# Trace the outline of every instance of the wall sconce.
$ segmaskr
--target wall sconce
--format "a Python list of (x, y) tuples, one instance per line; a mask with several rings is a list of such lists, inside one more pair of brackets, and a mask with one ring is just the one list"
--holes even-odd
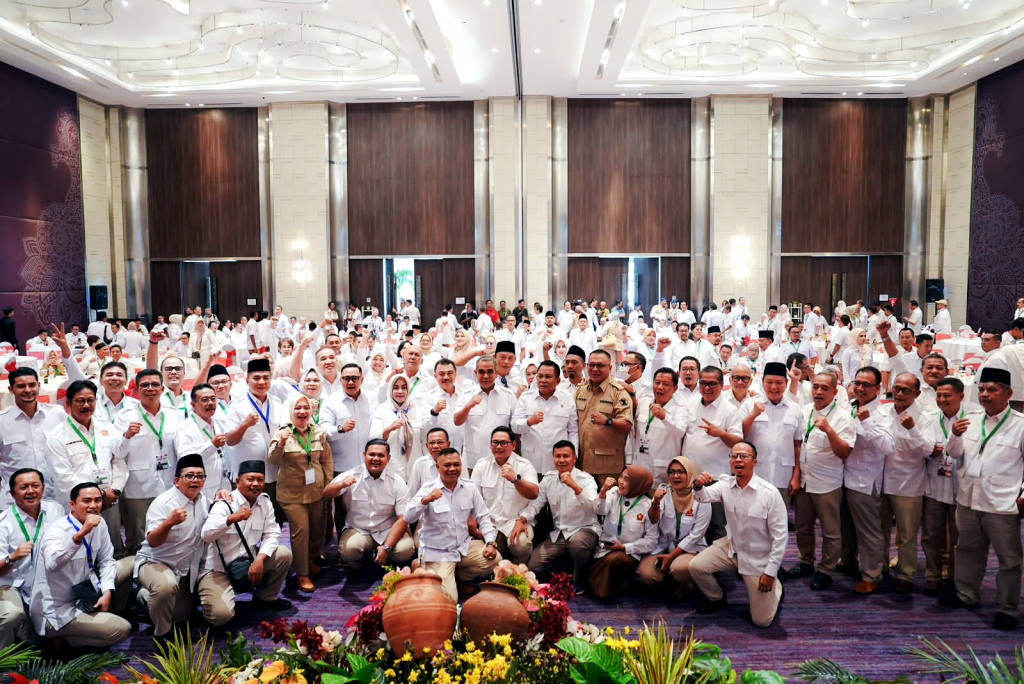
[(298, 259), (293, 262), (293, 278), (296, 283), (305, 284), (311, 280), (311, 275), (309, 271), (309, 264), (305, 259), (304, 254), (308, 244), (305, 239), (299, 239), (293, 240), (293, 248), (297, 253)]
[(733, 276), (738, 280), (745, 280), (749, 275), (751, 263), (751, 240), (749, 236), (745, 235), (738, 235), (731, 238), (731, 254), (733, 266)]

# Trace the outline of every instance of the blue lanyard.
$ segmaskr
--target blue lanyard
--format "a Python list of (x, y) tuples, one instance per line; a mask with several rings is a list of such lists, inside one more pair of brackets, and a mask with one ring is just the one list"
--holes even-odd
[(269, 423), (270, 407), (271, 409), (269, 397), (267, 402), (268, 404), (267, 411), (265, 415), (257, 403), (253, 398), (251, 394), (247, 394), (248, 399), (264, 423), (268, 434), (270, 433)]
[[(83, 543), (86, 549), (88, 566), (91, 571), (93, 568), (93, 559), (92, 548), (87, 538), (83, 538)], [(70, 515), (68, 515), (67, 520), (71, 526), (75, 529), (76, 533), (80, 531), (81, 529), (74, 521)]]

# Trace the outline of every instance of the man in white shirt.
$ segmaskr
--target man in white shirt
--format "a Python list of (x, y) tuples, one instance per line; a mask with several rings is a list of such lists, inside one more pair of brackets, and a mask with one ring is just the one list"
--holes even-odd
[(136, 323), (133, 321), (128, 324), (128, 328), (124, 333), (124, 351), (130, 358), (137, 358), (141, 357), (145, 350), (145, 336), (139, 331)]
[(203, 460), (205, 475), (202, 485), (202, 492), (211, 500), (219, 489), (230, 489), (232, 465), (225, 451), (227, 443), (227, 420), (218, 415), (218, 403), (215, 392), (209, 384), (195, 385), (191, 391), (192, 407), (191, 415), (186, 419), (180, 419), (175, 435), (175, 452), (178, 457), (189, 454), (199, 455)]
[(509, 341), (499, 341), (495, 347), (496, 383), (500, 386), (509, 390), (518, 397), (520, 388), (525, 384), (525, 379), (516, 364), (517, 359), (515, 343)]
[(716, 325), (712, 325), (707, 327), (707, 339), (699, 339), (696, 346), (697, 356), (701, 369), (711, 366), (724, 370), (724, 365), (718, 348), (722, 341), (722, 336), (720, 327)]
[(588, 354), (597, 346), (597, 341), (594, 329), (589, 323), (589, 321), (585, 316), (581, 316), (574, 327), (569, 331), (568, 336), (569, 344), (573, 344), (579, 346)]
[(732, 447), (729, 457), (732, 476), (722, 475), (717, 479), (708, 472), (702, 472), (693, 485), (695, 501), (722, 504), (727, 512), (729, 536), (717, 540), (691, 560), (689, 570), (692, 578), (706, 598), (696, 607), (697, 614), (708, 614), (727, 606), (727, 599), (714, 575), (726, 569), (736, 569), (746, 584), (752, 621), (757, 627), (768, 628), (774, 620), (783, 595), (783, 588), (777, 577), (788, 541), (786, 508), (778, 489), (753, 473), (757, 464), (757, 450), (752, 443), (740, 441)]
[(90, 323), (87, 329), (87, 336), (95, 336), (105, 343), (109, 343), (113, 338), (110, 325), (107, 321), (107, 313), (104, 311), (98, 311), (96, 320)]
[(680, 379), (680, 387), (677, 389), (680, 395), (679, 400), (688, 402), (695, 396), (699, 396), (699, 386), (700, 368), (698, 359), (688, 355), (680, 360), (678, 366), (678, 372)]
[(427, 453), (414, 461), (408, 468), (408, 486), (410, 492), (415, 492), (426, 482), (439, 477), (436, 463), (442, 451), (451, 448), (448, 432), (443, 428), (435, 427), (426, 430), (425, 444)]
[[(97, 397), (97, 415), (106, 422), (113, 423), (122, 412), (131, 410), (138, 405), (138, 401), (124, 393), (128, 382), (128, 373), (126, 365), (120, 361), (110, 361), (104, 365), (100, 371), (99, 380), (102, 390)], [(77, 367), (76, 362), (67, 361), (69, 380), (84, 379)]]
[(573, 395), (558, 389), (561, 371), (553, 361), (542, 361), (539, 366), (535, 380), (536, 388), (526, 392), (520, 397), (511, 421), (512, 430), (521, 436), (521, 453), (533, 466), (537, 473), (544, 473), (554, 469), (552, 450), (555, 443), (562, 440), (568, 440), (576, 447), (578, 443), (578, 417)]
[(202, 308), (197, 306), (193, 309), (186, 308), (185, 312), (186, 316), (183, 323), (183, 331), (191, 334), (195, 329), (197, 320), (201, 320), (201, 316)]
[(539, 493), (537, 471), (529, 461), (513, 451), (515, 437), (511, 429), (500, 425), (492, 430), (490, 442), (491, 457), (484, 457), (479, 460), (471, 478), (480, 491), (491, 516), (491, 520), (496, 530), (495, 540), (499, 553), (504, 557), (511, 557), (515, 563), (527, 563), (533, 548), (533, 520), (520, 521), (520, 514)]
[[(804, 431), (800, 464), (801, 488), (794, 497), (796, 509), (796, 537), (800, 555), (800, 563), (787, 571), (788, 578), (798, 578), (813, 574), (811, 590), (821, 591), (829, 587), (841, 553), (841, 507), (843, 492), (843, 464), (852, 451), (857, 435), (853, 420), (837, 400), (837, 379), (833, 374), (821, 373), (814, 376), (812, 382), (812, 403), (802, 408), (801, 426)], [(822, 531), (821, 561), (815, 569), (815, 521), (820, 522)]]
[(424, 433), (434, 428), (439, 427), (444, 429), (449, 438), (451, 447), (460, 450), (463, 446), (463, 428), (455, 425), (456, 404), (460, 401), (460, 393), (457, 386), (457, 370), (455, 364), (448, 358), (437, 361), (433, 370), (436, 386), (426, 390), (418, 395), (415, 400), (424, 416)]
[(815, 312), (811, 304), (805, 304), (803, 308), (804, 312), (803, 323), (803, 335), (805, 339), (811, 339), (817, 336), (820, 332), (822, 323), (819, 316)]
[[(48, 525), (35, 551), (38, 564), (32, 589), (30, 613), (36, 632), (41, 636), (62, 638), (73, 647), (105, 648), (125, 640), (131, 632), (131, 623), (112, 614), (115, 590), (122, 597), (128, 592), (131, 575), (131, 559), (116, 561), (106, 524), (99, 513), (106, 497), (94, 482), (83, 482), (73, 487), (69, 495), (70, 514)], [(90, 612), (81, 606), (81, 597), (86, 591), (97, 598)]]
[(812, 364), (817, 363), (819, 355), (815, 347), (803, 337), (803, 325), (795, 321), (788, 331), (788, 340), (783, 342), (779, 345), (782, 357), (779, 362), (784, 363), (790, 354), (797, 353), (803, 354), (809, 359)]
[(17, 641), (22, 642), (28, 640), (30, 630), (26, 621), (36, 570), (36, 562), (39, 557), (35, 552), (36, 543), (47, 526), (65, 517), (64, 507), (53, 501), (44, 501), (44, 483), (42, 473), (29, 467), (14, 471), (8, 483), (15, 502), (0, 515), (0, 605), (0, 648), (6, 648)]
[(754, 444), (759, 453), (758, 466), (763, 478), (777, 488), (788, 510), (792, 496), (800, 487), (800, 474), (799, 465), (803, 436), (801, 425), (802, 413), (799, 406), (785, 394), (788, 380), (785, 364), (774, 363), (765, 365), (762, 380), (763, 396), (744, 403), (739, 409), (744, 438)]
[(948, 309), (948, 301), (943, 299), (936, 302), (937, 310), (933, 318), (932, 325), (933, 330), (936, 335), (941, 334), (951, 334), (952, 332), (950, 315)]
[(59, 501), (55, 475), (46, 448), (48, 434), (64, 423), (67, 415), (61, 407), (38, 402), (40, 387), (37, 374), (32, 368), (21, 367), (11, 372), (8, 379), (9, 389), (14, 398), (14, 404), (0, 411), (0, 502), (3, 506), (12, 502), (7, 485), (13, 473), (24, 468), (36, 469), (44, 475), (44, 497), (49, 501)]
[(923, 314), (920, 308), (919, 302), (915, 299), (911, 299), (909, 303), (910, 310), (908, 315), (903, 318), (903, 322), (914, 332), (915, 336), (920, 334), (923, 322)]
[(29, 339), (26, 343), (26, 351), (41, 352), (45, 353), (58, 348), (52, 339), (50, 339), (48, 331), (44, 329), (40, 329), (37, 336)]
[(569, 301), (565, 301), (562, 310), (558, 312), (557, 319), (557, 324), (561, 329), (564, 335), (568, 336), (573, 327), (575, 316), (573, 312), (571, 303)]
[(517, 402), (515, 394), (495, 384), (496, 374), (495, 360), (492, 356), (486, 355), (478, 359), (475, 370), (475, 374), (479, 391), (465, 393), (459, 396), (453, 419), (455, 426), (462, 427), (465, 442), (464, 455), (466, 468), (471, 473), (477, 461), (488, 454), (491, 430), (499, 426), (510, 427)]
[(639, 398), (633, 428), (631, 457), (628, 463), (645, 466), (655, 475), (655, 483), (667, 483), (667, 469), (670, 462), (681, 455), (682, 442), (689, 424), (688, 408), (686, 402), (677, 400), (678, 374), (669, 368), (661, 368), (654, 373), (653, 392)]
[(269, 445), (274, 434), (288, 419), (283, 413), (284, 409), (279, 399), (269, 394), (271, 371), (269, 360), (255, 359), (247, 363), (247, 378), (248, 392), (230, 404), (225, 428), (227, 445), (231, 448), (231, 473), (241, 461), (260, 460), (268, 464), (266, 472), (266, 491), (276, 506), (277, 499), (277, 477), (279, 468), (269, 463)]
[(87, 343), (87, 337), (80, 329), (80, 325), (73, 325), (71, 331), (67, 333), (66, 339), (71, 346), (77, 348), (84, 348)]
[(984, 412), (967, 416), (968, 428), (959, 421), (952, 427), (955, 437), (946, 444), (949, 455), (961, 464), (956, 520), (960, 535), (956, 548), (956, 593), (940, 597), (940, 604), (949, 607), (971, 607), (980, 604), (982, 583), (987, 565), (990, 547), (994, 550), (999, 568), (996, 578), (996, 629), (1009, 630), (1017, 627), (1021, 585), (1022, 545), (1019, 515), (1024, 511), (1024, 500), (1021, 496), (1021, 484), (1024, 479), (1024, 416), (1010, 408), (1009, 403), (1013, 392), (1010, 372), (1001, 368), (983, 368), (978, 378), (979, 400)]
[(680, 306), (676, 318), (680, 324), (686, 323), (687, 325), (692, 326), (696, 321), (693, 311), (689, 310), (686, 302), (680, 302)]
[(670, 367), (677, 370), (683, 358), (690, 356), (696, 358), (697, 350), (697, 345), (690, 337), (690, 326), (687, 324), (680, 324), (678, 328), (678, 340), (672, 347), (671, 352)]
[[(470, 480), (461, 478), (462, 462), (460, 455), (452, 448), (441, 452), (437, 464), (439, 478), (427, 482), (412, 497), (404, 515), (406, 523), (422, 522), (420, 530), (420, 552), (421, 568), (441, 576), (444, 590), (453, 600), (457, 600), (456, 574), (463, 582), (491, 573), (501, 559), (495, 544), (496, 531), (490, 519), (490, 514), (479, 490)], [(469, 531), (469, 516), (476, 520), (482, 539), (473, 539)]]
[(207, 544), (204, 574), (200, 578), (197, 589), (205, 620), (215, 626), (223, 626), (235, 616), (236, 595), (225, 567), (240, 559), (250, 560), (248, 579), (252, 587), (252, 607), (277, 612), (291, 609), (291, 602), (279, 597), (293, 560), (290, 549), (280, 545), (280, 527), (274, 515), (272, 503), (264, 491), (265, 464), (261, 461), (244, 461), (239, 466), (238, 485), (229, 499), (218, 501), (212, 506), (201, 531), (202, 540)]

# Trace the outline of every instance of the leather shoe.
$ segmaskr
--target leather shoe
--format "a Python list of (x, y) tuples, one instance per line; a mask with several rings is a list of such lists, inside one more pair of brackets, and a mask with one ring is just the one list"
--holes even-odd
[(311, 562), (309, 565), (309, 571), (311, 575), (320, 575), (322, 571), (321, 567), (316, 564)]
[(836, 572), (849, 577), (860, 577), (860, 572), (856, 563), (850, 565), (842, 564), (837, 564), (835, 570)]
[(315, 590), (315, 586), (308, 576), (298, 576), (298, 586), (300, 590), (307, 592), (311, 592)]
[(881, 583), (873, 583), (865, 581), (861, 581), (854, 589), (854, 592), (861, 595), (869, 595), (878, 591), (881, 587)]
[(261, 610), (276, 612), (286, 611), (292, 608), (292, 603), (289, 601), (280, 597), (274, 600), (270, 601), (259, 599), (254, 597), (251, 602), (251, 607)]
[(940, 582), (935, 580), (926, 580), (924, 588), (924, 594), (930, 596), (938, 596), (940, 591)]
[(816, 591), (822, 591), (828, 588), (832, 582), (832, 576), (819, 572), (815, 572), (815, 573), (810, 584), (810, 589)]
[(705, 598), (699, 602), (695, 608), (696, 613), (705, 615), (727, 607), (728, 603), (724, 592), (722, 598), (716, 600), (712, 600)]
[(911, 593), (913, 586), (912, 582), (909, 580), (897, 578), (894, 583), (893, 591), (896, 593), (906, 594), (907, 593)]
[(1016, 628), (1018, 624), (1018, 618), (1014, 616), (1000, 612), (995, 615), (994, 625), (996, 629), (1005, 630), (1011, 630)]
[(951, 608), (966, 608), (971, 606), (962, 600), (959, 595), (955, 593), (951, 593), (951, 594), (940, 596), (938, 602), (941, 606)]
[(802, 562), (786, 570), (786, 579), (793, 579), (800, 578), (814, 574), (814, 566)]

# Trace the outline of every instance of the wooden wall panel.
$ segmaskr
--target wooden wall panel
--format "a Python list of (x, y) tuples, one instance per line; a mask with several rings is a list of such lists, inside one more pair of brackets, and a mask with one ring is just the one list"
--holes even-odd
[[(464, 297), (469, 301), (475, 301), (476, 286), (475, 281), (475, 259), (457, 258), (443, 259), (443, 270), (444, 276), (442, 290), (442, 303), (454, 303), (456, 297)], [(431, 325), (441, 312), (424, 312), (421, 308), (421, 313), (426, 317), (427, 325)], [(457, 307), (455, 311), (457, 316), (461, 308)], [(478, 308), (482, 306), (482, 302), (476, 302)]]
[[(181, 308), (199, 306), (206, 308), (208, 299), (208, 287), (207, 280), (211, 275), (211, 267), (210, 262), (181, 262), (180, 266), (181, 282)], [(218, 316), (222, 315), (218, 312)]]
[(154, 323), (158, 315), (168, 316), (177, 313), (182, 313), (183, 309), (181, 303), (181, 262), (172, 262), (154, 261), (150, 263), (151, 293), (153, 307), (152, 318)]
[(383, 259), (355, 259), (349, 261), (350, 301), (361, 308), (366, 305), (368, 297), (372, 306), (378, 307), (381, 311), (381, 318), (385, 316), (386, 312), (383, 306), (384, 299), (383, 292)]
[[(781, 295), (784, 302), (793, 302), (810, 303), (821, 307), (822, 314), (831, 322), (832, 312), (838, 300), (842, 299), (849, 305), (860, 299), (867, 300), (868, 262), (867, 257), (782, 257), (781, 270)], [(833, 299), (831, 291), (832, 275), (838, 274), (840, 284), (837, 298)], [(843, 273), (847, 275), (845, 292), (841, 287)]]
[[(624, 276), (628, 271), (628, 258), (573, 257), (568, 259), (568, 296), (570, 300), (595, 298), (611, 303), (618, 299), (625, 299), (626, 293), (622, 285)], [(562, 307), (562, 302), (554, 302), (554, 309), (558, 312)]]
[(688, 252), (690, 240), (690, 101), (685, 99), (625, 100), (572, 99), (568, 101), (568, 189), (569, 251), (575, 253), (630, 253)]
[(674, 297), (681, 301), (689, 302), (690, 280), (690, 259), (686, 257), (662, 257), (661, 262), (661, 296), (670, 300)]
[(257, 114), (256, 108), (146, 110), (146, 148), (148, 168), (150, 231), (150, 256), (154, 258), (260, 257)]
[[(427, 330), (439, 316), (441, 311), (446, 303), (454, 303), (453, 299), (446, 302), (444, 288), (445, 260), (416, 259), (414, 263), (414, 271), (417, 284), (417, 299), (416, 304), (421, 313), (421, 322)], [(466, 296), (472, 299), (472, 293)]]
[(864, 298), (866, 305), (878, 304), (880, 294), (888, 294), (890, 298), (895, 298), (899, 300), (894, 307), (894, 315), (901, 321), (904, 314), (903, 301), (903, 256), (871, 256), (870, 261), (870, 277), (868, 285), (868, 291)]
[(782, 248), (784, 252), (901, 252), (903, 247), (904, 219), (904, 194), (907, 102), (903, 99), (865, 100), (786, 99), (783, 120)]
[[(236, 321), (243, 315), (247, 316), (252, 309), (262, 310), (271, 308), (262, 299), (262, 264), (258, 261), (240, 261), (236, 262), (213, 262), (209, 263), (210, 277), (216, 281), (217, 291), (217, 314), (222, 321), (228, 319)], [(247, 305), (247, 299), (256, 299), (256, 305)]]
[(348, 137), (349, 243), (351, 255), (474, 254), (474, 223), (473, 102), (438, 102), (401, 104), (351, 104), (347, 109)]

